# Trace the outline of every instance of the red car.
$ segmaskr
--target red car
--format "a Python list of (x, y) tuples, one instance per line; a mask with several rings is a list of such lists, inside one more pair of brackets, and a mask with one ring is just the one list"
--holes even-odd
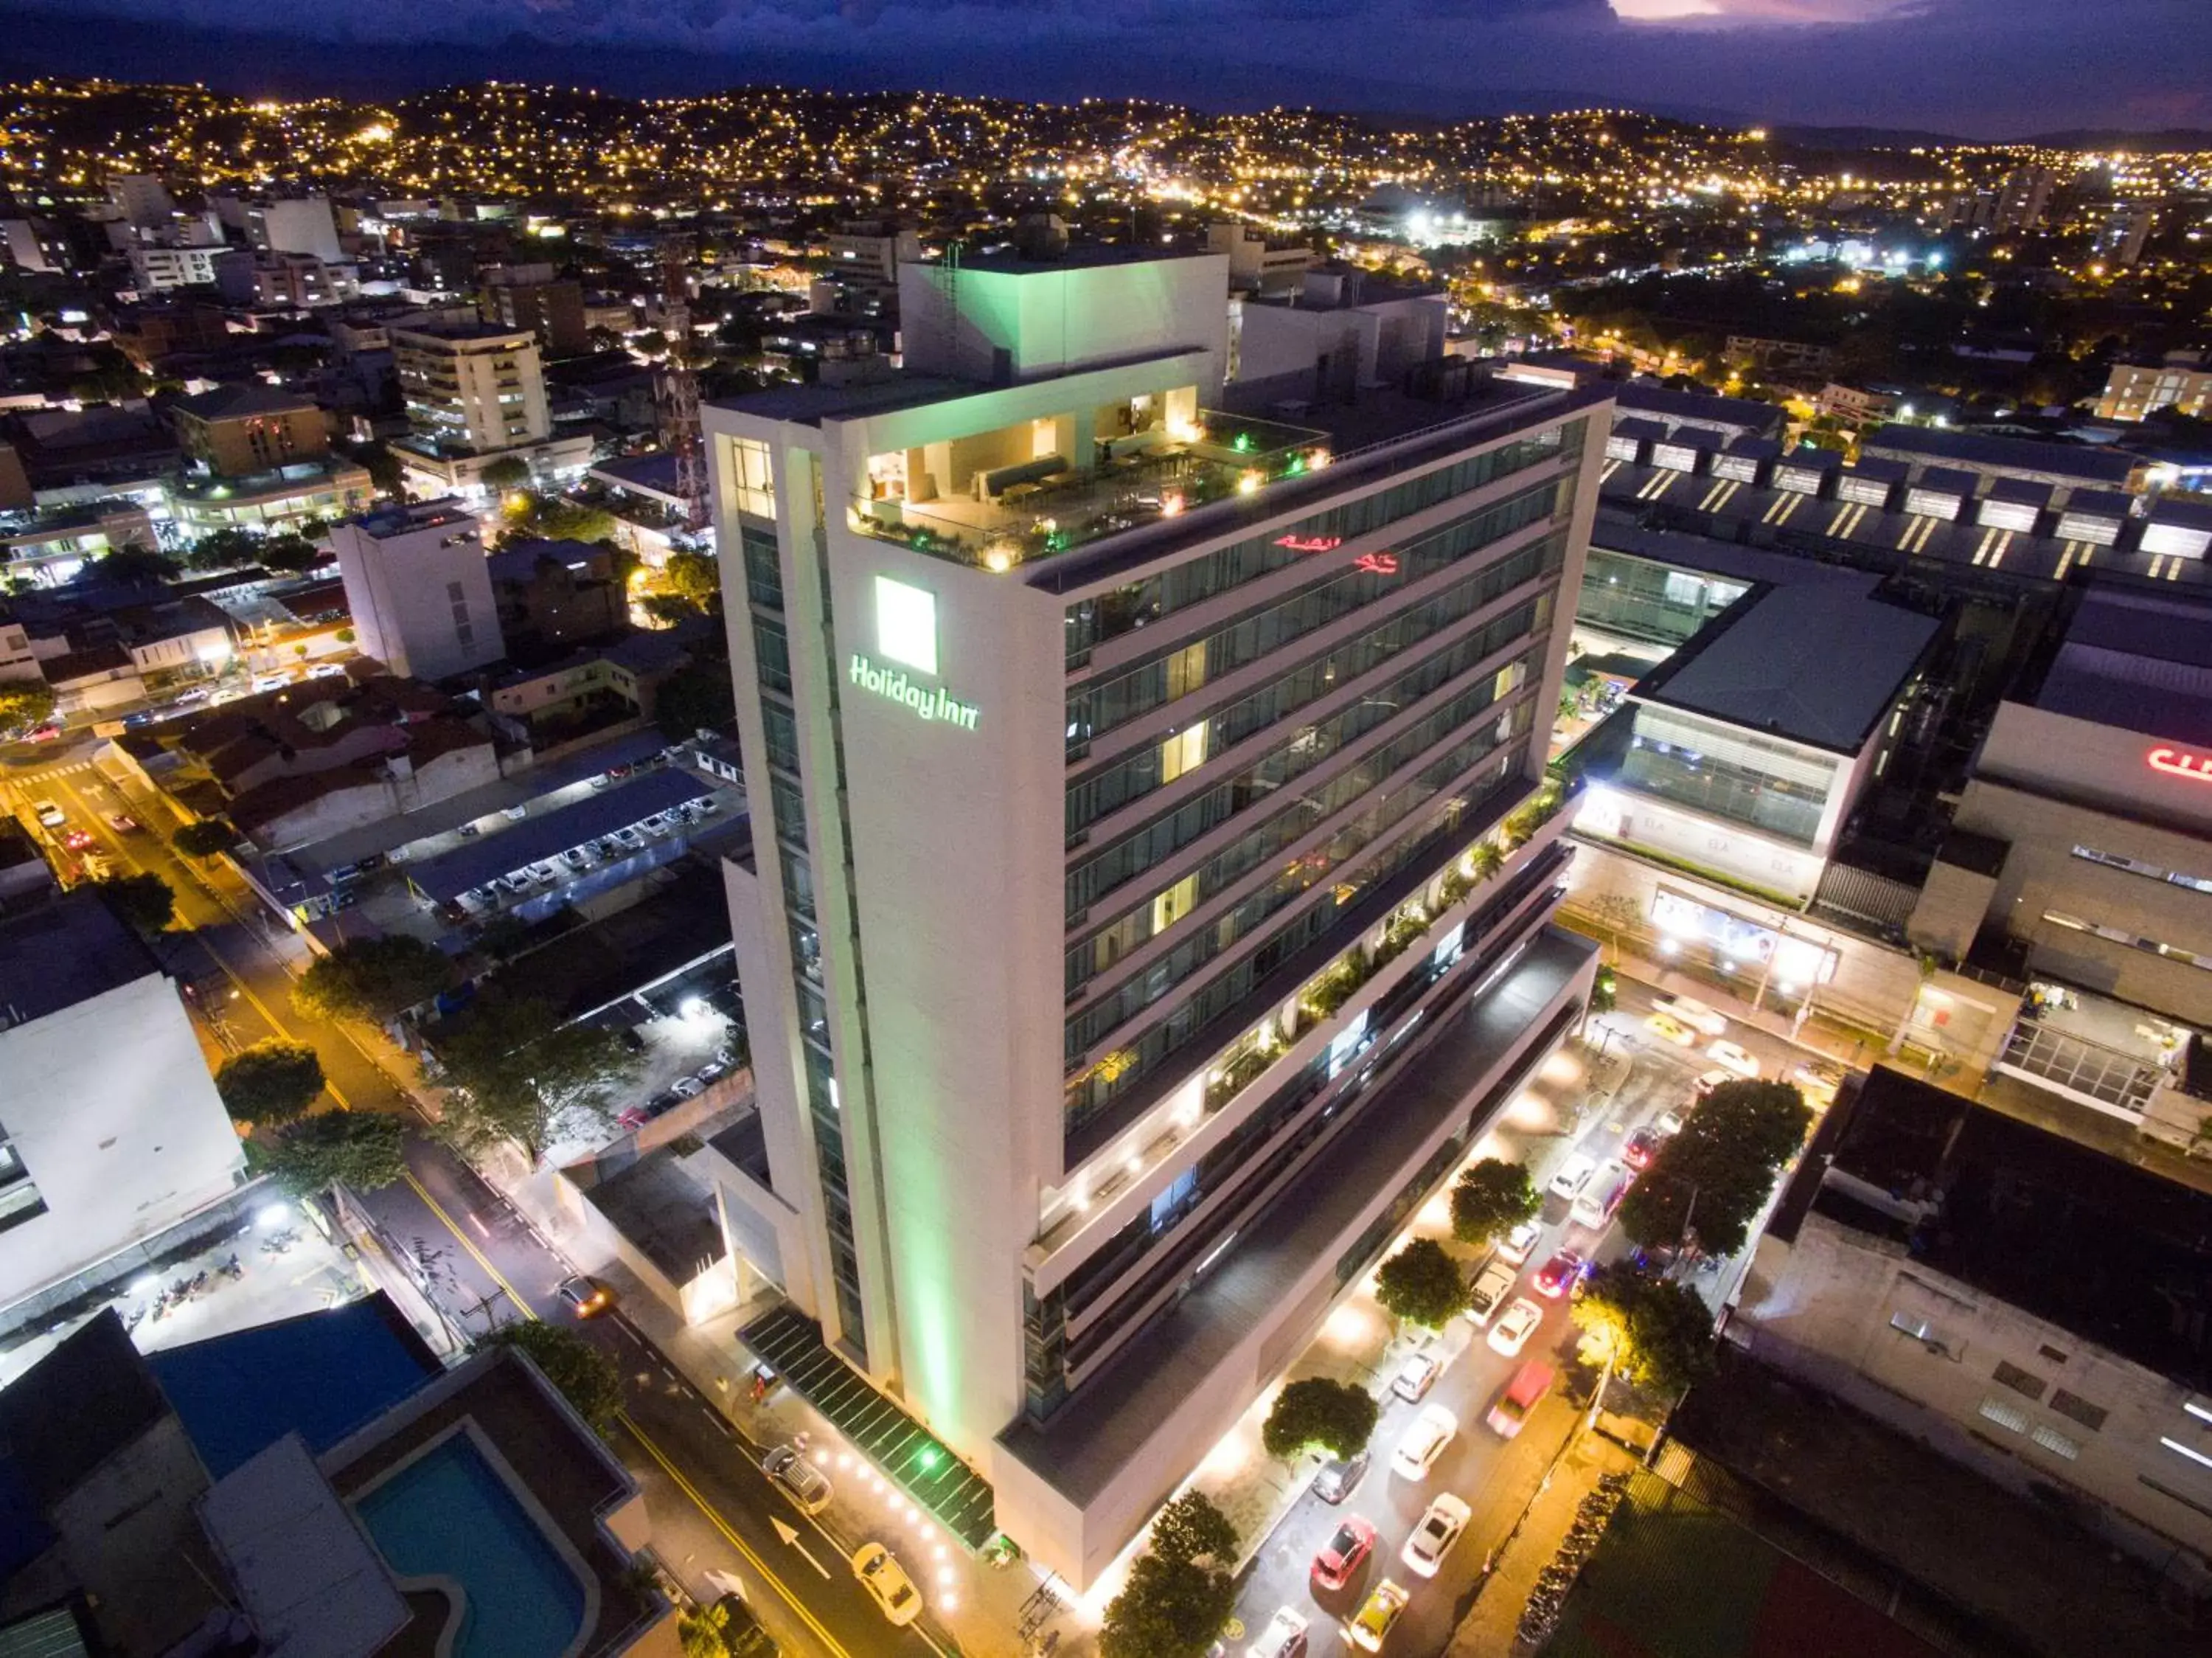
[(1651, 1128), (1639, 1128), (1631, 1134), (1623, 1147), (1622, 1160), (1630, 1168), (1640, 1172), (1648, 1168), (1655, 1157), (1662, 1137)]
[(1548, 1260), (1534, 1277), (1534, 1286), (1540, 1294), (1548, 1298), (1557, 1299), (1565, 1295), (1583, 1273), (1586, 1263), (1577, 1251), (1564, 1248)]
[(62, 734), (60, 727), (51, 724), (43, 724), (28, 733), (28, 741), (34, 743), (46, 743), (58, 741)]
[(81, 827), (69, 830), (63, 838), (65, 847), (70, 850), (80, 851), (90, 850), (96, 844), (95, 838), (90, 832)]
[(1330, 1540), (1316, 1557), (1311, 1570), (1312, 1581), (1320, 1588), (1339, 1592), (1346, 1588), (1372, 1552), (1377, 1537), (1374, 1527), (1364, 1519), (1352, 1515), (1340, 1522)]

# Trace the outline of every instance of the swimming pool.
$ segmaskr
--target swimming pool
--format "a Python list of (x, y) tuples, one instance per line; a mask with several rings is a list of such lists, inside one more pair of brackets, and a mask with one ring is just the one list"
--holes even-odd
[(453, 1658), (560, 1658), (575, 1639), (585, 1610), (584, 1588), (481, 1452), (465, 1434), (454, 1434), (371, 1489), (352, 1505), (381, 1555), (401, 1578), (444, 1576), (459, 1582), (467, 1596), (464, 1617), (453, 1647)]

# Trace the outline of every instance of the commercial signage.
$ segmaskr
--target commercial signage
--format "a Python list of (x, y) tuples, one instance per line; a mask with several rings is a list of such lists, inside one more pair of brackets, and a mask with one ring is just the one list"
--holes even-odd
[(1662, 887), (1654, 890), (1650, 917), (1662, 936), (1704, 943), (1728, 961), (1771, 964), (1772, 972), (1783, 980), (1801, 984), (1830, 982), (1839, 966), (1837, 953), (1808, 941), (1787, 936), (1727, 911), (1698, 902), (1687, 895)]
[[(939, 653), (933, 592), (879, 575), (874, 580), (877, 649), (891, 662), (933, 677), (938, 673)], [(922, 721), (975, 730), (981, 710), (952, 696), (942, 686), (925, 683), (896, 667), (882, 666), (856, 651), (848, 663), (848, 680), (851, 685), (901, 704)]]
[(1308, 554), (1332, 552), (1341, 545), (1343, 538), (1339, 536), (1319, 536), (1302, 537), (1293, 533), (1277, 538), (1276, 545), (1295, 552)]
[(945, 723), (969, 732), (976, 729), (980, 711), (979, 707), (957, 700), (940, 686), (932, 686), (913, 680), (903, 671), (879, 667), (856, 652), (850, 659), (848, 680), (854, 686), (900, 704), (924, 722)]
[(2212, 781), (2212, 756), (2166, 747), (2160, 747), (2150, 751), (2147, 757), (2147, 764), (2154, 770), (2200, 781)]

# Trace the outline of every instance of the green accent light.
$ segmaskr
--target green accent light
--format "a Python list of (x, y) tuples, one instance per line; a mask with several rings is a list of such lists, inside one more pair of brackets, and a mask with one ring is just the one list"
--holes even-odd
[(1298, 476), (1305, 471), (1305, 463), (1302, 455), (1293, 455), (1286, 466), (1285, 475), (1291, 477)]
[(1249, 433), (1239, 432), (1234, 439), (1232, 447), (1237, 453), (1249, 453), (1253, 447), (1253, 441)]
[(941, 1462), (941, 1453), (933, 1446), (927, 1446), (919, 1452), (916, 1460), (921, 1468), (926, 1472), (933, 1472)]

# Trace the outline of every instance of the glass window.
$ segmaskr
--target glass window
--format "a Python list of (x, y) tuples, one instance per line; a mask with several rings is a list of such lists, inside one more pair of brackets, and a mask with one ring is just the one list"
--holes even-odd
[(775, 514), (773, 470), (770, 452), (767, 444), (747, 438), (725, 439), (726, 473), (731, 486), (731, 501), (738, 510), (772, 520)]

